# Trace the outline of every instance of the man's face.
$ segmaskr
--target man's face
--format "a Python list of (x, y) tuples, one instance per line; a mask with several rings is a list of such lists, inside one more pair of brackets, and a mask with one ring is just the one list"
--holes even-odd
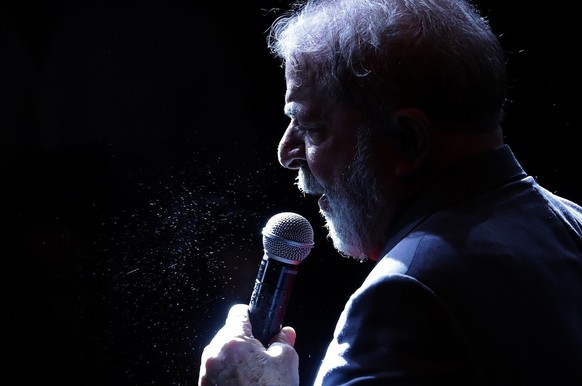
[(370, 168), (366, 161), (365, 150), (362, 146), (358, 151), (354, 160), (345, 170), (344, 174), (327, 189), (323, 189), (308, 166), (300, 167), (297, 179), (297, 184), (300, 190), (307, 194), (322, 194), (319, 201), (320, 212), (326, 221), (326, 227), (329, 232), (329, 236), (337, 250), (344, 255), (351, 256), (359, 260), (364, 260), (368, 258), (368, 250), (373, 239), (374, 232), (378, 229), (373, 229), (374, 217), (374, 208), (381, 207), (380, 195)]
[(280, 141), (278, 152), (280, 163), (285, 167), (298, 170), (297, 184), (300, 190), (308, 194), (320, 195), (319, 206), (334, 245), (341, 253), (360, 259), (366, 259), (370, 232), (370, 227), (374, 220), (374, 208), (378, 208), (380, 195), (376, 187), (372, 164), (367, 161), (368, 144), (365, 138), (358, 140), (357, 132), (362, 122), (360, 113), (351, 105), (332, 101), (324, 96), (316, 83), (304, 78), (299, 82), (295, 78), (288, 76), (285, 103), (285, 113), (290, 117), (291, 121)]

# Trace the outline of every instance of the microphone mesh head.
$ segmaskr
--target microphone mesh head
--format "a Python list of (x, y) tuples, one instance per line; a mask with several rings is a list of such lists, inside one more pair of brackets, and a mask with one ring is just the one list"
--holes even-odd
[(283, 212), (271, 217), (263, 229), (263, 244), (265, 253), (270, 257), (288, 264), (299, 264), (310, 252), (314, 244), (314, 233), (311, 224), (302, 216), (298, 214), (290, 212)]

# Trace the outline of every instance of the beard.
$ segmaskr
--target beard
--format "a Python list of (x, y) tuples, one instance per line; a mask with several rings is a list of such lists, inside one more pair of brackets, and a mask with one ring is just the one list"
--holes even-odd
[(369, 257), (365, 251), (382, 247), (383, 238), (376, 226), (378, 219), (377, 215), (381, 206), (381, 196), (370, 158), (370, 149), (371, 137), (365, 133), (358, 138), (357, 152), (354, 160), (329, 187), (322, 186), (307, 167), (302, 167), (299, 171), (297, 182), (298, 189), (306, 194), (322, 195), (320, 206), (320, 213), (325, 220), (325, 226), (328, 231), (328, 236), (340, 254), (361, 261), (366, 261)]

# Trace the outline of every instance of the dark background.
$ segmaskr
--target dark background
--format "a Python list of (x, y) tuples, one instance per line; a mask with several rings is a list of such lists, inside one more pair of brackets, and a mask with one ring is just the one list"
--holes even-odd
[[(286, 319), (297, 328), (302, 379), (307, 383), (313, 375), (345, 301), (371, 266), (340, 258), (327, 242), (314, 200), (302, 198), (293, 185), (295, 174), (277, 165), (275, 148), (287, 122), (282, 113), (284, 82), (278, 62), (267, 52), (264, 32), (275, 15), (265, 10), (283, 6), (288, 2), (270, 1), (200, 3), (192, 0), (105, 1), (95, 0), (33, 2), (25, 0), (0, 4), (0, 151), (2, 234), (2, 350), (5, 359), (0, 381), (1, 385), (196, 385), (201, 350), (220, 326), (231, 303), (248, 301), (262, 252), (260, 230), (271, 215), (285, 210), (301, 213), (315, 225), (317, 247), (303, 263)], [(511, 103), (505, 125), (507, 140), (527, 170), (546, 187), (576, 201), (582, 201), (579, 179), (578, 133), (580, 129), (579, 98), (578, 28), (575, 13), (561, 7), (532, 8), (529, 2), (482, 1), (478, 3), (498, 33), (509, 55)]]

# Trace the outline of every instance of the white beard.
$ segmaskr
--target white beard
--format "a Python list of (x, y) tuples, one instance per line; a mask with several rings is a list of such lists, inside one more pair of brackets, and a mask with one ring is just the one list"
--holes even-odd
[(375, 215), (380, 206), (379, 194), (372, 169), (365, 155), (365, 146), (358, 146), (358, 151), (355, 159), (338, 180), (334, 182), (332, 187), (324, 188), (307, 168), (300, 168), (297, 180), (297, 184), (300, 190), (306, 194), (325, 195), (323, 199), (328, 204), (319, 210), (326, 221), (325, 227), (329, 231), (328, 236), (332, 241), (335, 248), (344, 256), (349, 256), (361, 261), (368, 259), (365, 249), (370, 247), (370, 243), (381, 242), (383, 240), (374, 240), (373, 235), (378, 235), (378, 229), (372, 229), (376, 219)]

